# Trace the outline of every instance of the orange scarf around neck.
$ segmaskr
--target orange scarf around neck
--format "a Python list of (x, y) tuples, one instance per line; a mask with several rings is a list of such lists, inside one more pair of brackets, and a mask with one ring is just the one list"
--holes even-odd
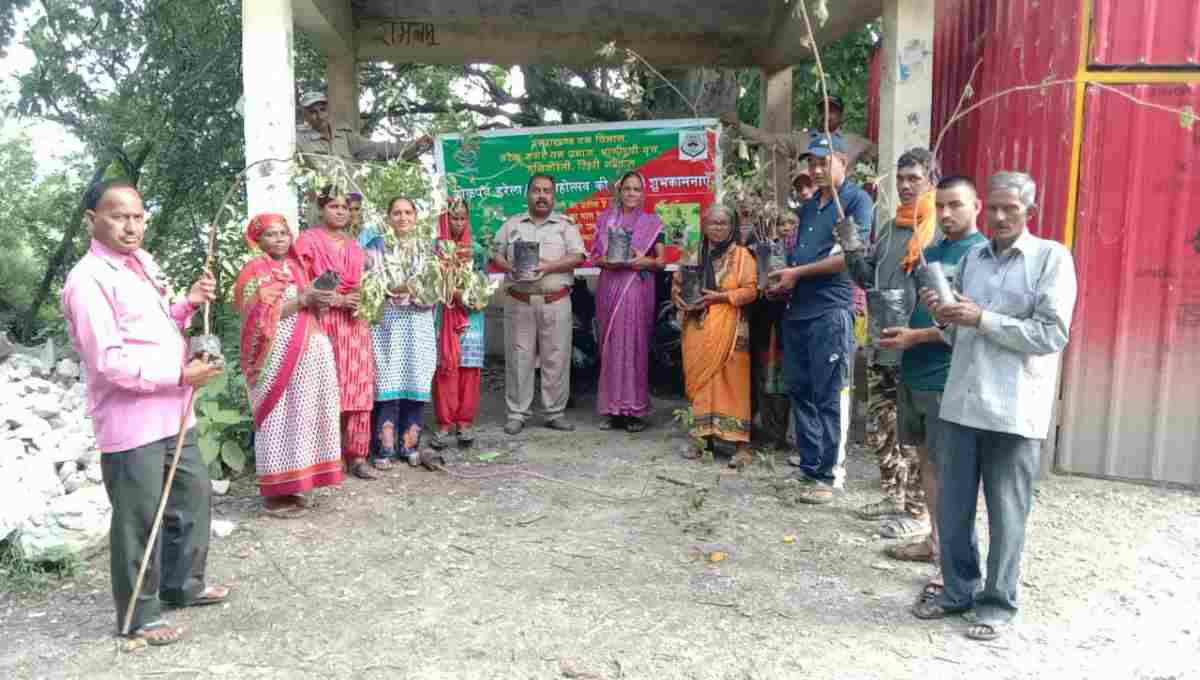
[(914, 233), (908, 244), (907, 252), (901, 261), (906, 273), (911, 273), (916, 264), (920, 261), (923, 250), (931, 244), (936, 230), (936, 218), (935, 191), (929, 191), (919, 196), (913, 204), (900, 205), (895, 216), (895, 226), (912, 229)]

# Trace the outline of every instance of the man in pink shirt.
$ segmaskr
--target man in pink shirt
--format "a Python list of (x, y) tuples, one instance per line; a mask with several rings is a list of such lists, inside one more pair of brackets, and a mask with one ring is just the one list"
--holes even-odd
[(186, 360), (186, 341), (182, 333), (196, 308), (215, 297), (215, 281), (209, 272), (196, 282), (183, 300), (170, 305), (161, 273), (148, 253), (141, 249), (145, 228), (145, 210), (139, 192), (127, 182), (103, 182), (90, 188), (85, 198), (86, 216), (92, 236), (89, 250), (68, 274), (61, 301), (73, 344), (86, 367), (90, 413), (102, 459), (103, 480), (113, 508), (110, 533), (112, 584), (120, 631), (181, 426), (188, 429), (165, 514), (158, 547), (153, 552), (132, 620), (130, 636), (160, 646), (180, 640), (183, 630), (160, 619), (161, 604), (188, 606), (217, 603), (228, 597), (228, 588), (203, 584), (211, 521), (211, 482), (196, 445), (193, 413), (184, 413), (192, 389), (199, 389), (222, 370), (199, 359)]

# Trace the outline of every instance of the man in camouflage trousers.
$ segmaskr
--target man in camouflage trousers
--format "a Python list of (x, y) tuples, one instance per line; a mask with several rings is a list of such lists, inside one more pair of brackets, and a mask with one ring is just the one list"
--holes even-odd
[[(868, 300), (896, 299), (896, 320), (870, 319), (873, 339), (878, 340), (884, 325), (894, 326), (907, 325), (917, 302), (916, 286), (912, 272), (923, 249), (939, 238), (934, 211), (935, 162), (929, 150), (917, 148), (902, 154), (897, 163), (896, 184), (901, 203), (895, 217), (878, 228), (870, 247), (849, 236), (841, 240), (851, 278), (868, 293)], [(876, 344), (872, 364), (869, 371), (868, 444), (876, 452), (884, 499), (862, 506), (857, 514), (862, 519), (885, 519), (879, 531), (885, 538), (908, 539), (929, 534), (930, 524), (920, 472), (920, 463), (916, 447), (902, 443), (897, 432), (897, 396), (902, 352)]]

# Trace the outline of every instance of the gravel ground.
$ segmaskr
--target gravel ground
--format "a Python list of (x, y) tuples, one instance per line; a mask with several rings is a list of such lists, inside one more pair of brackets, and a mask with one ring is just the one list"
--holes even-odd
[[(571, 413), (580, 430), (569, 437), (532, 424), (517, 438), (501, 434), (500, 394), (488, 389), (478, 443), (448, 456), (455, 473), (500, 476), (476, 481), (408, 467), (372, 484), (350, 480), (338, 489), (319, 491), (311, 514), (295, 521), (262, 517), (250, 480), (240, 480), (215, 508), (216, 515), (240, 524), (230, 537), (212, 541), (210, 579), (236, 588), (230, 604), (175, 612), (190, 638), (172, 647), (127, 652), (114, 636), (105, 554), (88, 559), (78, 575), (38, 594), (0, 593), (0, 677), (225, 678), (1139, 678), (1160, 680), (1200, 677), (1200, 497), (1196, 493), (1058, 476), (1040, 483), (1028, 533), (1019, 624), (994, 644), (967, 641), (962, 620), (920, 623), (907, 610), (931, 569), (887, 560), (876, 524), (855, 519), (852, 510), (877, 494), (878, 472), (861, 450), (851, 455), (849, 492), (829, 507), (796, 507), (781, 501), (782, 454), (761, 455), (756, 465), (738, 475), (715, 463), (687, 462), (677, 455), (684, 441), (668, 420), (677, 403), (660, 400), (652, 429), (638, 435), (599, 431), (587, 403)], [(707, 558), (716, 549), (727, 555), (717, 563)], [(500, 454), (485, 463), (478, 454)]]

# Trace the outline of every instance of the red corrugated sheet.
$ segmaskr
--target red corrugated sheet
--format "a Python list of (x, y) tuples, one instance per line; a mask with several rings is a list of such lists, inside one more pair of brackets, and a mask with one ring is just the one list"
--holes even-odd
[[(1058, 462), (1064, 471), (1120, 478), (1200, 485), (1200, 123), (1171, 112), (1139, 104), (1101, 85), (1088, 88), (1075, 245), (1080, 291), (1064, 375), (1064, 402)], [(1171, 110), (1200, 110), (1200, 84), (1114, 85), (1119, 92)]]
[(1108, 66), (1200, 66), (1200, 0), (1095, 0), (1093, 8), (1092, 36), (1090, 61), (1094, 64)]
[[(1078, 3), (1073, 0), (938, 0), (934, 41), (933, 140), (952, 115), (977, 60), (982, 60), (973, 84), (974, 94), (965, 107), (1010, 88), (1072, 79), (1077, 67)], [(1038, 201), (1042, 211), (1034, 231), (1040, 235), (1061, 240), (1064, 232), (1071, 151), (1073, 87), (1069, 84), (1047, 84), (1040, 88), (1007, 94), (982, 106), (949, 129), (939, 151), (943, 173), (971, 175), (982, 186), (990, 174), (1003, 169), (1029, 172), (1038, 183)]]

